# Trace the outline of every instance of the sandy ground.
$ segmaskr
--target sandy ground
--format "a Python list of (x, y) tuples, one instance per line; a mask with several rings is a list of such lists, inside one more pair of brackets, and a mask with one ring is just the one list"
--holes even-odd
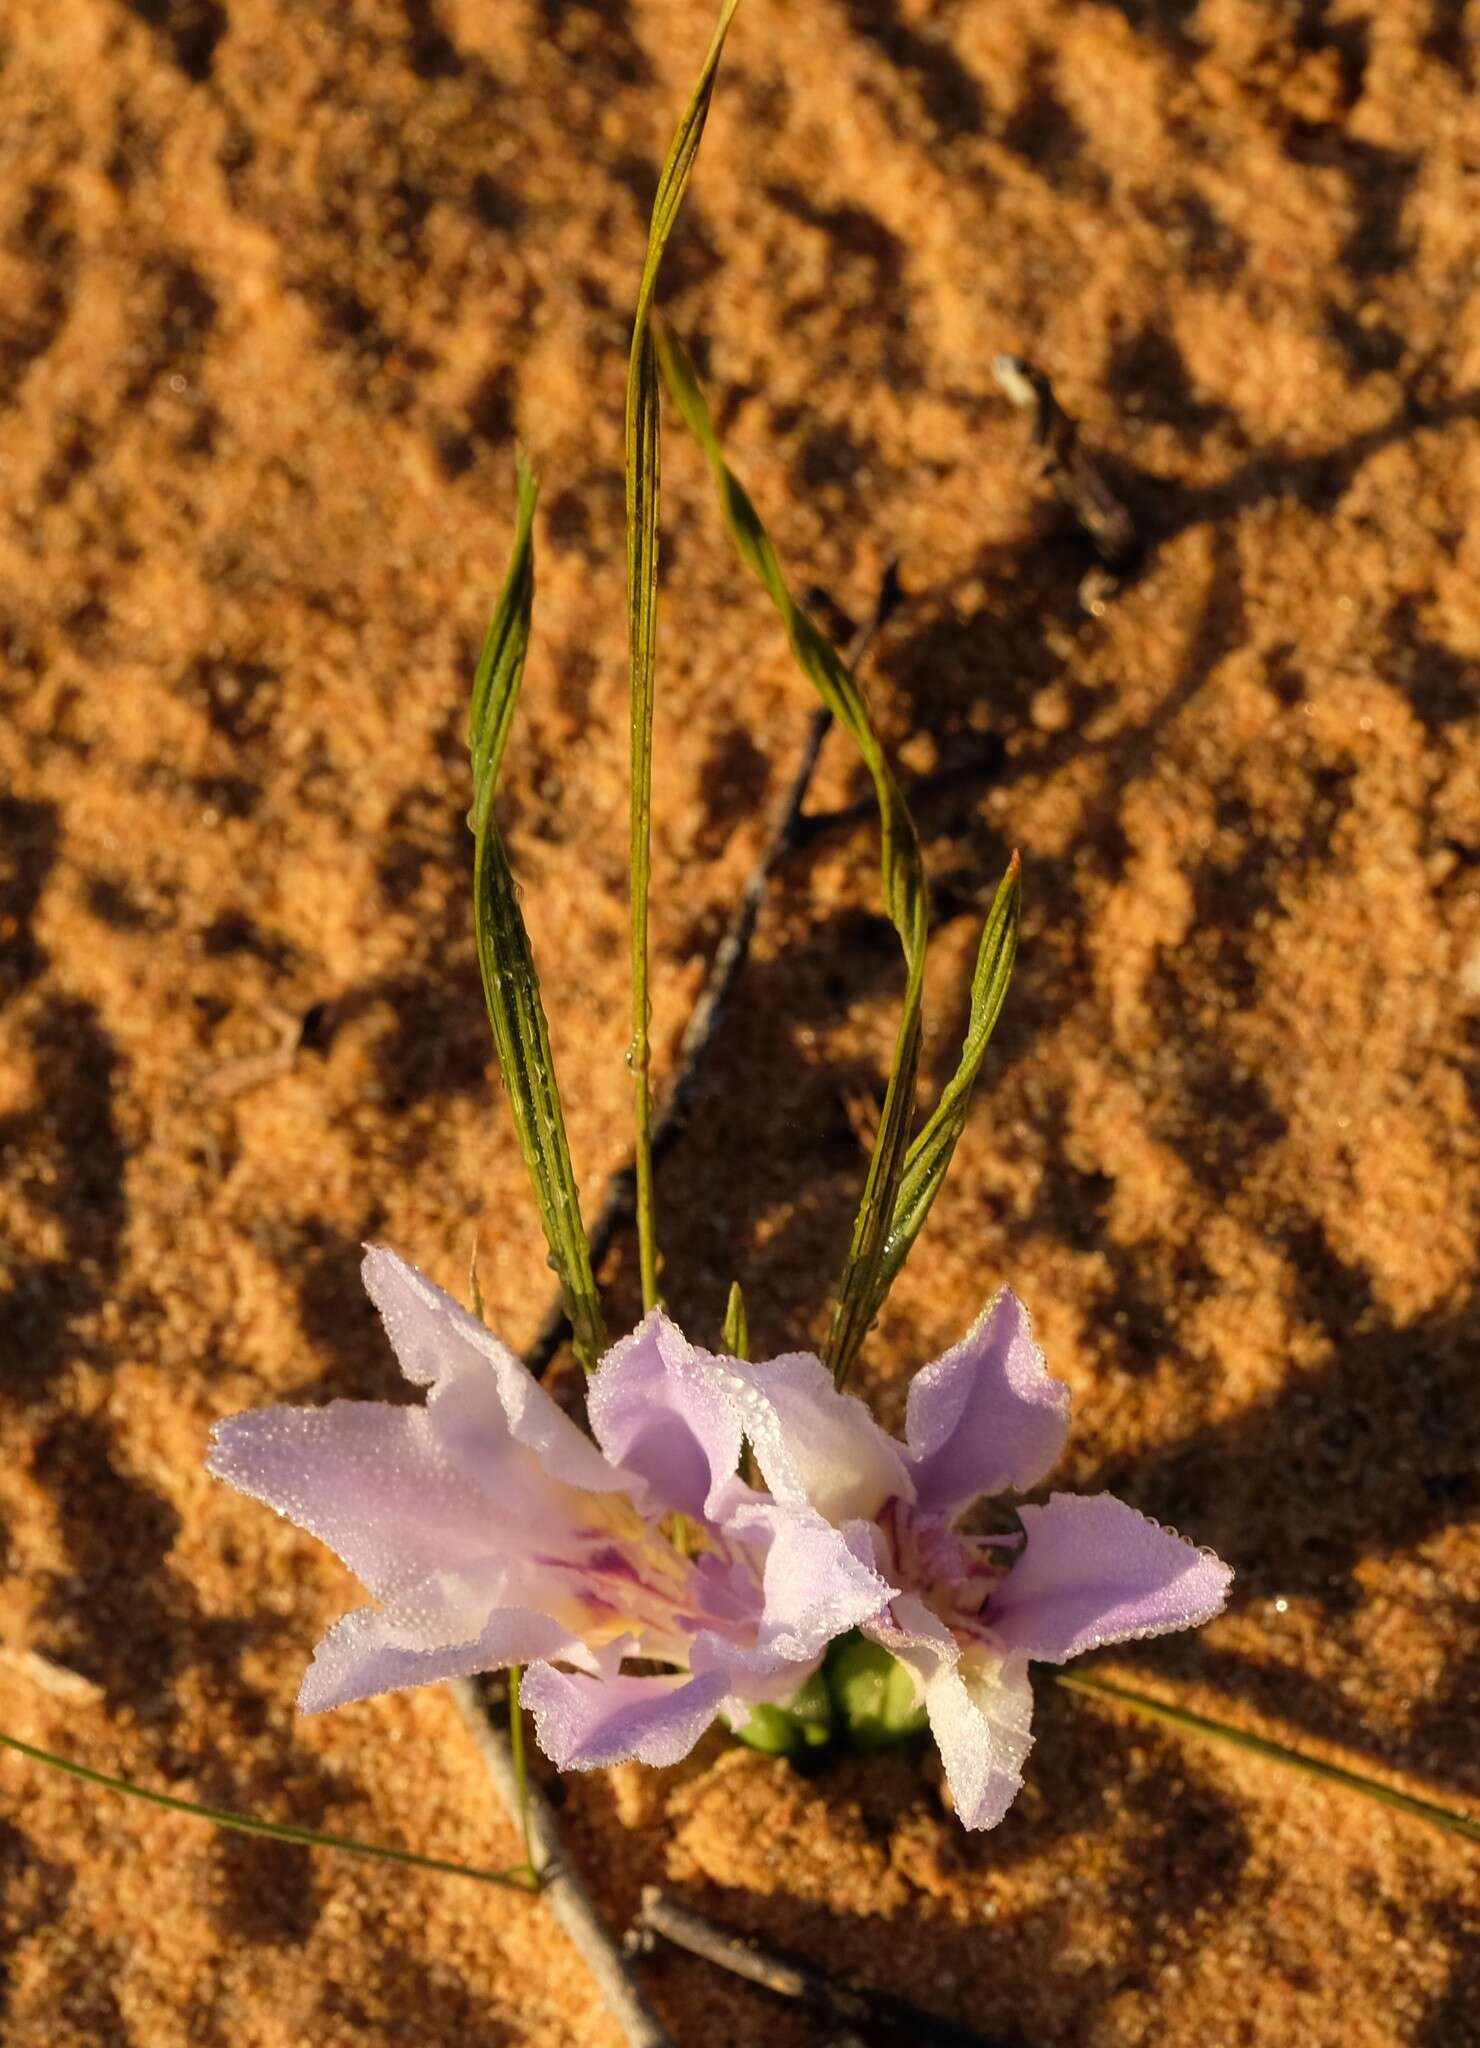
[[(1443, 0), (746, 0), (664, 297), (700, 355), (728, 442), (797, 574), (860, 614), (895, 554), (908, 594), (868, 677), (880, 724), (912, 781), (936, 889), (928, 1084), (952, 1064), (978, 922), (1012, 844), (1028, 877), (1020, 977), (957, 1172), (865, 1358), (882, 1409), (1010, 1277), (1077, 1400), (1067, 1484), (1113, 1487), (1235, 1562), (1234, 1604), (1202, 1636), (1126, 1650), (1107, 1669), (1474, 1812), (1480, 1587), (1475, 1385), (1480, 798), (1480, 9)], [(485, 1863), (515, 1852), (449, 1702), (436, 1690), (297, 1722), (291, 1702), (313, 1638), (354, 1596), (335, 1561), (201, 1472), (210, 1421), (267, 1399), (388, 1393), (395, 1373), (356, 1283), (358, 1242), (381, 1235), (459, 1290), (476, 1237), (490, 1320), (516, 1343), (538, 1326), (549, 1276), (491, 1065), (468, 927), (463, 696), (509, 534), (516, 435), (543, 475), (536, 649), (507, 770), (507, 825), (542, 968), (581, 1176), (593, 1193), (627, 1151), (620, 443), (626, 328), (656, 166), (709, 30), (700, 0), (11, 0), (0, 23), (0, 1152), (0, 1726), (155, 1786)], [(1396, 1815), (1126, 1721), (1044, 1685), (1029, 1787), (1000, 1831), (964, 1838), (919, 1755), (812, 1775), (714, 1743), (678, 1772), (573, 1782), (564, 1808), (574, 1849), (618, 1922), (644, 1882), (1028, 2048), (1457, 2047), (1480, 2040), (1475, 1853)], [(612, 2044), (579, 1965), (534, 1906), (465, 1885), (216, 1834), (0, 1761), (4, 2041), (34, 2048)], [(818, 836), (775, 888), (690, 1132), (660, 1176), (671, 1302), (710, 1335), (738, 1273), (763, 1347), (816, 1339), (855, 1199), (900, 983), (866, 825)], [(663, 1069), (800, 743), (810, 707), (771, 619), (730, 558), (694, 451), (670, 440), (657, 771), (656, 1032)], [(1148, 540), (1144, 569), (1095, 617), (1076, 598), (1089, 555), (1034, 474), (988, 364), (1005, 347), (1041, 362), (1104, 456)], [(648, 1977), (685, 2048), (803, 2048), (813, 2024), (676, 1959)], [(817, 803), (861, 793), (834, 738)], [(610, 1272), (618, 1319), (633, 1305), (629, 1245)]]

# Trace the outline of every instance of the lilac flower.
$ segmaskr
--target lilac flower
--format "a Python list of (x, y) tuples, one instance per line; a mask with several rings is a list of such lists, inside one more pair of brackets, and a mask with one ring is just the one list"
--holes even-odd
[[(1030, 1738), (1029, 1659), (1058, 1662), (1101, 1644), (1197, 1624), (1222, 1608), (1229, 1570), (1113, 1498), (1058, 1495), (1020, 1510), (1023, 1538), (963, 1536), (958, 1518), (977, 1496), (1036, 1485), (1057, 1458), (1068, 1427), (1068, 1390), (1049, 1378), (1016, 1298), (1003, 1292), (962, 1343), (916, 1377), (908, 1393), (906, 1443), (898, 1444), (806, 1354), (748, 1366), (698, 1350), (658, 1311), (610, 1351), (589, 1387), (590, 1441), (482, 1325), (388, 1250), (372, 1249), (363, 1271), (407, 1378), (429, 1390), (423, 1406), (337, 1402), (320, 1411), (274, 1409), (232, 1418), (217, 1427), (210, 1469), (331, 1544), (380, 1603), (351, 1613), (325, 1634), (304, 1681), (299, 1705), (313, 1712), (394, 1688), (521, 1663), (540, 1743), (561, 1768), (679, 1760), (717, 1714), (742, 1725), (755, 1707), (793, 1700), (836, 1640), (859, 1628), (913, 1674), (965, 1825), (993, 1826), (1015, 1796)], [(767, 1491), (737, 1476), (748, 1436)], [(633, 1659), (667, 1669), (629, 1672)]]
[(1112, 1496), (1051, 1495), (1045, 1504), (1020, 1506), (1021, 1536), (963, 1534), (960, 1519), (979, 1497), (1035, 1487), (1056, 1463), (1068, 1433), (1070, 1390), (1049, 1376), (1020, 1301), (1003, 1289), (961, 1343), (915, 1375), (907, 1395), (905, 1444), (886, 1436), (860, 1400), (840, 1394), (815, 1358), (795, 1356), (727, 1370), (730, 1387), (771, 1494), (785, 1505), (810, 1505), (836, 1525), (893, 1588), (887, 1604), (860, 1624), (862, 1633), (897, 1658), (912, 1674), (945, 1768), (958, 1817), (970, 1829), (996, 1826), (1017, 1793), (1031, 1738), (1030, 1660), (1059, 1664), (1096, 1647), (1199, 1625), (1221, 1611), (1233, 1576), (1227, 1566)]
[[(679, 1760), (721, 1709), (743, 1722), (753, 1705), (788, 1699), (817, 1668), (830, 1641), (880, 1609), (890, 1592), (865, 1553), (806, 1501), (778, 1502), (740, 1480), (741, 1416), (721, 1371), (657, 1312), (609, 1352), (589, 1391), (593, 1444), (486, 1328), (391, 1251), (374, 1248), (361, 1269), (408, 1380), (429, 1390), (423, 1406), (337, 1401), (318, 1411), (275, 1407), (218, 1423), (209, 1469), (330, 1544), (379, 1601), (334, 1623), (319, 1644), (300, 1691), (300, 1708), (313, 1713), (392, 1689), (521, 1664), (541, 1743), (562, 1768)], [(640, 1658), (676, 1668), (662, 1675), (627, 1675), (623, 1661)]]

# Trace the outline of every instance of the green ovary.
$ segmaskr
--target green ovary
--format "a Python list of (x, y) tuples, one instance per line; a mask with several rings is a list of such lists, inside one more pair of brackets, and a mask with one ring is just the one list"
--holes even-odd
[(926, 1728), (926, 1715), (910, 1671), (885, 1650), (854, 1630), (831, 1644), (823, 1665), (785, 1706), (767, 1704), (753, 1708), (745, 1725), (734, 1730), (739, 1740), (762, 1753), (791, 1756), (817, 1750), (834, 1740), (852, 1749), (873, 1750), (903, 1742)]

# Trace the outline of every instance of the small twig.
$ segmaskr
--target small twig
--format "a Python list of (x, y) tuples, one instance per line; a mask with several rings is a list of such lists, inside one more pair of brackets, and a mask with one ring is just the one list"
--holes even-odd
[(1000, 353), (991, 365), (997, 382), (1011, 403), (1030, 417), (1034, 445), (1040, 450), (1045, 473), (1111, 572), (1122, 573), (1130, 567), (1139, 547), (1133, 519), (1083, 445), (1076, 425), (1059, 404), (1046, 375), (1022, 358)]
[(473, 1679), (454, 1680), (449, 1686), (503, 1806), (517, 1829), (525, 1817), (541, 1890), (554, 1919), (573, 1944), (590, 1973), (608, 2009), (633, 2048), (676, 2048), (674, 2040), (652, 2009), (624, 1959), (622, 1950), (608, 1931), (582, 1878), (565, 1857), (554, 1811), (535, 1782), (528, 1780), (522, 1797), (509, 1734), (494, 1722), (482, 1691)]
[(72, 1705), (91, 1706), (102, 1702), (106, 1697), (104, 1689), (74, 1669), (32, 1650), (0, 1648), (0, 1666), (31, 1682), (43, 1691)]
[(643, 1889), (638, 1917), (626, 1941), (630, 1951), (641, 1953), (651, 1949), (655, 1936), (780, 1996), (803, 2002), (851, 2029), (909, 2044), (911, 2048), (1004, 2048), (1002, 2044), (930, 2014), (894, 1996), (837, 1980), (794, 1958), (762, 1947), (755, 1939), (721, 1927), (650, 1886)]
[[(825, 709), (812, 713), (801, 757), (781, 806), (712, 959), (706, 981), (680, 1041), (675, 1079), (652, 1132), (652, 1155), (656, 1164), (664, 1157), (683, 1128), (727, 1004), (749, 952), (765, 895), (775, 870), (799, 843), (808, 824), (803, 810), (831, 720)], [(613, 1173), (589, 1238), (593, 1269), (599, 1269), (616, 1238), (635, 1212), (635, 1168), (630, 1162)], [(856, 668), (901, 599), (895, 564), (891, 564), (884, 576), (872, 616), (856, 630), (843, 654), (850, 668)], [(570, 1325), (557, 1298), (524, 1358), (534, 1377), (541, 1377), (565, 1339)]]
[(208, 1101), (227, 1101), (250, 1091), (291, 1071), (305, 1040), (303, 1018), (278, 1009), (271, 1015), (278, 1034), (278, 1043), (270, 1050), (228, 1059), (208, 1069), (197, 1083), (193, 1091), (197, 1098)]

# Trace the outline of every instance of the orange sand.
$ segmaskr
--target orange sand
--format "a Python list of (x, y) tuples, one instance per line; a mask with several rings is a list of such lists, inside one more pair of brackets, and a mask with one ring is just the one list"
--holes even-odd
[[(704, 364), (727, 440), (796, 572), (858, 613), (896, 553), (909, 595), (869, 675), (880, 724), (911, 777), (947, 770), (918, 804), (939, 909), (927, 1067), (934, 1085), (953, 1061), (977, 926), (1011, 844), (1028, 877), (1020, 975), (955, 1176), (879, 1328), (862, 1377), (884, 1407), (1010, 1276), (1077, 1402), (1066, 1484), (1111, 1485), (1239, 1567), (1232, 1609), (1201, 1636), (1126, 1651), (1124, 1677), (1477, 1809), (1476, 1029), (1480, 992), (1480, 164), (1474, 0), (745, 0), (665, 296)], [(543, 475), (536, 649), (506, 774), (508, 829), (542, 966), (579, 1170), (592, 1197), (627, 1150), (621, 436), (626, 329), (656, 164), (709, 30), (703, 0), (12, 0), (0, 29), (0, 1149), (0, 1727), (185, 1794), (483, 1862), (516, 1852), (449, 1702), (434, 1690), (299, 1724), (290, 1704), (314, 1635), (355, 1596), (333, 1559), (201, 1472), (211, 1419), (274, 1398), (386, 1393), (395, 1373), (356, 1283), (356, 1245), (374, 1232), (460, 1288), (476, 1236), (490, 1320), (522, 1343), (544, 1310), (544, 1255), (492, 1074), (468, 928), (463, 697), (509, 534), (516, 433)], [(1121, 1719), (1045, 1685), (1029, 1788), (999, 1832), (963, 1837), (914, 1754), (811, 1776), (716, 1743), (674, 1774), (615, 1773), (569, 1786), (570, 1843), (619, 1923), (643, 1882), (1030, 2048), (1458, 2048), (1480, 2040), (1475, 1853), (1383, 1810)], [(21, 2048), (612, 2044), (580, 1967), (536, 1906), (466, 1885), (217, 1835), (0, 1760), (1, 2035)], [(761, 1346), (815, 1339), (848, 1227), (901, 979), (863, 827), (820, 839), (775, 890), (689, 1134), (660, 1177), (672, 1304), (709, 1335), (738, 1273)], [(656, 1038), (665, 1067), (809, 711), (774, 624), (731, 560), (693, 449), (669, 441), (656, 837)], [(1075, 598), (1088, 557), (1033, 473), (987, 366), (1006, 347), (1041, 363), (1123, 487), (1150, 545), (1144, 572), (1095, 618)], [(802, 2048), (817, 2026), (693, 1962), (664, 1960), (648, 1977), (684, 2048)], [(861, 793), (834, 738), (818, 803)]]

